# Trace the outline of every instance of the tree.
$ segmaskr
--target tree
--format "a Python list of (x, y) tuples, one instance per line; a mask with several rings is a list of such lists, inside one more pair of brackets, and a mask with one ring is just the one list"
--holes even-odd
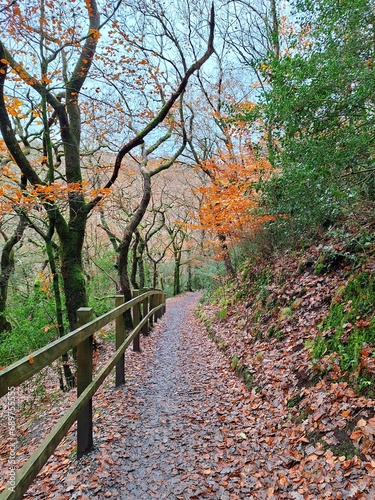
[[(227, 58), (236, 69), (235, 74), (245, 74), (248, 87), (245, 95), (247, 100), (251, 99), (259, 104), (261, 100), (267, 98), (266, 92), (272, 84), (272, 75), (268, 66), (263, 63), (271, 54), (273, 59), (278, 60), (285, 45), (285, 33), (288, 33), (287, 17), (284, 4), (276, 0), (268, 0), (255, 2), (246, 0), (229, 0), (225, 14), (218, 22), (220, 32), (226, 47)], [(275, 146), (271, 122), (263, 121), (263, 132), (267, 141), (268, 160), (274, 165), (274, 150)], [(236, 68), (234, 60), (239, 62), (241, 68)]]
[[(82, 252), (88, 216), (100, 202), (117, 179), (124, 157), (131, 151), (142, 144), (146, 136), (152, 133), (166, 117), (187, 86), (189, 79), (207, 61), (213, 50), (214, 17), (213, 6), (207, 29), (208, 41), (203, 55), (193, 59), (189, 66), (177, 38), (168, 28), (170, 22), (158, 4), (148, 9), (142, 4), (127, 7), (123, 2), (103, 4), (100, 8), (95, 0), (73, 5), (63, 0), (56, 2), (34, 0), (26, 5), (13, 2), (0, 5), (1, 19), (3, 30), (0, 42), (0, 129), (5, 143), (15, 163), (27, 180), (31, 194), (45, 210), (51, 227), (55, 228), (58, 235), (66, 304), (71, 329), (76, 326), (76, 309), (87, 304), (86, 288), (82, 259)], [(129, 38), (115, 19), (120, 7), (131, 12), (132, 17), (128, 18), (130, 29), (142, 20), (152, 19), (158, 27), (154, 39), (171, 43), (180, 61), (172, 61), (169, 55), (158, 54), (155, 49), (142, 47), (162, 62), (175, 76), (170, 86), (165, 88), (159, 100), (154, 93), (157, 86), (152, 86), (150, 99), (154, 97), (154, 109), (143, 115), (143, 127), (122, 139), (122, 146), (118, 148), (111, 175), (106, 181), (103, 173), (101, 187), (92, 190), (89, 185), (93, 172), (86, 171), (84, 141), (87, 137), (86, 119), (101, 90), (95, 83), (95, 78), (105, 70), (112, 76), (124, 72), (135, 75), (137, 69), (143, 65), (142, 61), (126, 56), (135, 47), (136, 41)], [(22, 110), (13, 110), (19, 120), (30, 120), (37, 116), (40, 122), (41, 132), (35, 136), (39, 155), (30, 161), (20, 146), (20, 139), (10, 120), (8, 107), (9, 95), (22, 96)], [(111, 65), (114, 52), (119, 53), (122, 64), (119, 70)], [(103, 50), (99, 50), (100, 33), (105, 33)], [(118, 109), (115, 103), (109, 103), (117, 114), (121, 116), (121, 104)], [(110, 130), (96, 147), (101, 148), (105, 139), (110, 135)], [(137, 79), (128, 82), (134, 89), (137, 85)], [(116, 52), (110, 37), (117, 43)], [(104, 13), (101, 22), (100, 10)], [(138, 40), (143, 40), (141, 31)]]
[(1, 229), (0, 230), (5, 242), (1, 252), (0, 265), (0, 334), (4, 332), (11, 332), (11, 325), (6, 316), (6, 310), (8, 294), (9, 281), (12, 273), (13, 273), (15, 264), (14, 251), (15, 246), (19, 243), (27, 226), (28, 222), (24, 214), (21, 211), (17, 225), (12, 235), (8, 237), (5, 232)]
[(350, 199), (351, 194), (356, 185), (368, 195), (374, 196), (374, 141), (373, 130), (374, 118), (373, 71), (374, 45), (374, 14), (372, 2), (365, 0), (334, 2), (320, 0), (314, 3), (306, 1), (295, 2), (294, 29), (289, 35), (288, 50), (284, 51), (281, 58), (270, 56), (263, 66), (264, 73), (272, 73), (272, 86), (267, 94), (265, 103), (269, 125), (273, 130), (278, 147), (276, 161), (281, 170), (281, 175), (273, 181), (268, 190), (270, 204), (275, 212), (291, 215), (301, 226), (328, 223)]
[[(233, 96), (228, 95), (224, 82), (220, 79), (216, 97), (204, 91), (205, 99), (209, 103), (217, 130), (210, 148), (202, 149), (191, 131), (189, 144), (195, 161), (200, 170), (205, 173), (209, 180), (207, 184), (199, 189), (203, 197), (203, 202), (199, 210), (199, 223), (198, 227), (211, 233), (218, 241), (221, 248), (221, 256), (225, 264), (228, 275), (234, 277), (236, 273), (229, 252), (229, 244), (237, 241), (240, 234), (244, 235), (258, 227), (260, 223), (264, 223), (270, 217), (256, 215), (254, 211), (258, 206), (258, 195), (256, 191), (256, 185), (261, 179), (270, 176), (271, 165), (266, 158), (266, 149), (264, 139), (259, 133), (262, 124), (258, 110), (258, 106), (245, 100), (236, 102)], [(193, 120), (191, 127), (195, 126)]]
[(131, 291), (131, 287), (128, 270), (128, 256), (131, 243), (134, 234), (145, 214), (150, 201), (152, 192), (151, 179), (156, 175), (172, 166), (184, 150), (186, 146), (186, 136), (183, 124), (182, 99), (180, 102), (180, 114), (182, 130), (182, 138), (181, 143), (174, 153), (166, 160), (151, 168), (147, 168), (149, 163), (148, 156), (156, 150), (172, 137), (172, 132), (176, 125), (172, 123), (170, 129), (158, 141), (147, 148), (145, 144), (142, 146), (143, 158), (140, 167), (140, 171), (143, 183), (143, 191), (141, 201), (126, 225), (118, 252), (118, 261), (121, 291), (127, 301), (132, 298)]

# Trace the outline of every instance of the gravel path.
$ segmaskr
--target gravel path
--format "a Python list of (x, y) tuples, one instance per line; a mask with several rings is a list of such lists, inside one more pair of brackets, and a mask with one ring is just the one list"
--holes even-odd
[[(121, 445), (117, 442), (115, 447), (124, 449), (123, 460), (115, 465), (116, 473), (105, 479), (101, 491), (110, 492), (125, 500), (144, 500), (156, 498), (176, 499), (195, 498), (246, 498), (236, 494), (230, 495), (230, 490), (238, 490), (239, 474), (235, 475), (232, 487), (228, 488), (228, 484), (224, 479), (232, 470), (234, 448), (230, 453), (229, 462), (225, 464), (224, 451), (228, 452), (222, 428), (226, 425), (225, 415), (237, 402), (232, 400), (244, 389), (233, 373), (225, 373), (226, 380), (223, 384), (223, 370), (228, 368), (227, 362), (194, 319), (193, 311), (200, 294), (186, 294), (177, 300), (169, 302), (166, 314), (158, 328), (157, 337), (150, 352), (142, 361), (142, 379), (138, 385), (130, 385), (125, 398), (134, 411), (120, 422)], [(224, 472), (215, 481), (211, 476), (220, 461)]]
[[(228, 362), (208, 338), (204, 328), (196, 322), (193, 311), (199, 299), (199, 293), (190, 293), (168, 301), (167, 312), (156, 326), (150, 337), (141, 340), (142, 354), (131, 353), (128, 362), (128, 377), (125, 387), (108, 392), (106, 408), (99, 409), (94, 417), (95, 425), (96, 449), (67, 472), (55, 492), (45, 496), (32, 495), (27, 498), (119, 498), (125, 500), (218, 498), (223, 499), (252, 498), (249, 484), (242, 483), (247, 473), (243, 463), (247, 442), (239, 434), (244, 431), (241, 410), (244, 387), (228, 366)], [(36, 483), (29, 492), (40, 489)]]
[[(53, 499), (63, 500), (116, 498), (126, 500), (168, 499), (172, 500), (213, 499), (227, 500), (271, 498), (258, 482), (257, 475), (258, 465), (253, 464), (254, 456), (250, 436), (251, 428), (249, 399), (251, 395), (231, 369), (228, 362), (207, 335), (206, 330), (195, 320), (194, 311), (200, 297), (200, 293), (190, 293), (168, 300), (166, 314), (155, 326), (150, 336), (141, 338), (142, 353), (126, 352), (126, 385), (114, 390), (112, 380), (105, 384), (93, 401), (95, 450), (77, 462), (73, 452), (69, 460), (61, 460), (67, 455), (65, 449), (73, 449), (75, 436), (74, 430), (55, 452), (55, 456), (32, 484), (24, 498), (28, 500)], [(259, 492), (253, 497), (254, 486)]]

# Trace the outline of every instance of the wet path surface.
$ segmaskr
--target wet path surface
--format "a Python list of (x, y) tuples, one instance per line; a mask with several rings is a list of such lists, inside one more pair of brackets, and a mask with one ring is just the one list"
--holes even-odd
[[(170, 498), (191, 498), (213, 493), (206, 476), (210, 476), (211, 456), (202, 457), (214, 443), (220, 446), (223, 442), (223, 437), (216, 423), (212, 422), (212, 408), (225, 404), (225, 392), (218, 376), (223, 361), (215, 345), (210, 342), (203, 331), (197, 332), (193, 312), (198, 296), (193, 294), (184, 296), (177, 302), (169, 307), (163, 322), (164, 326), (143, 373), (143, 382), (128, 395), (138, 403), (132, 421), (125, 424), (124, 446), (128, 452), (121, 467), (121, 473), (128, 477), (127, 484), (122, 487), (121, 498), (127, 499)], [(218, 394), (211, 386), (219, 382)], [(223, 487), (218, 498), (227, 496)], [(215, 484), (216, 490), (221, 489)]]
[[(246, 447), (241, 447), (246, 441), (239, 435), (243, 429), (244, 421), (234, 429), (226, 415), (230, 412), (237, 423), (241, 416), (243, 385), (229, 369), (228, 363), (195, 320), (193, 311), (200, 294), (188, 294), (169, 303), (166, 314), (156, 328), (156, 336), (147, 352), (142, 351), (137, 380), (128, 380), (124, 395), (126, 408), (126, 414), (117, 420), (117, 428), (110, 447), (100, 446), (105, 451), (94, 458), (102, 464), (102, 471), (93, 473), (92, 477), (99, 482), (94, 497), (99, 498), (117, 497), (126, 500), (216, 498), (220, 499), (251, 498), (249, 485), (243, 484), (241, 478), (247, 475), (241, 458), (246, 452)], [(112, 416), (108, 415), (108, 425), (113, 426)], [(236, 467), (241, 461), (241, 468)]]
[[(233, 372), (228, 361), (209, 338), (205, 329), (195, 318), (194, 311), (200, 296), (197, 292), (168, 300), (166, 314), (155, 326), (150, 336), (141, 338), (142, 354), (128, 350), (126, 354), (126, 385), (114, 390), (112, 380), (108, 381), (93, 400), (95, 450), (77, 462), (72, 458), (64, 470), (57, 450), (57, 466), (52, 466), (29, 489), (25, 499), (85, 500), (113, 498), (133, 500), (166, 499), (170, 500), (215, 499), (226, 500), (271, 498), (259, 483), (259, 446), (250, 438), (256, 421), (251, 408), (255, 399)], [(60, 449), (74, 445), (75, 435), (73, 430), (65, 446), (63, 442)]]

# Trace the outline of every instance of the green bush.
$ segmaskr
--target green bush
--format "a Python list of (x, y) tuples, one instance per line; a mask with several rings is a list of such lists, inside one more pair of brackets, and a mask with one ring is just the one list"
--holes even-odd
[(280, 175), (275, 175), (261, 186), (263, 194), (263, 204), (269, 214), (275, 215), (275, 221), (270, 225), (275, 239), (281, 242), (280, 246), (290, 246), (291, 240), (299, 240), (305, 237), (314, 237), (319, 229), (323, 227), (329, 227), (337, 218), (341, 214), (343, 207), (347, 207), (351, 197), (350, 191), (338, 185), (336, 179), (326, 170), (322, 168), (314, 168), (304, 165), (298, 165), (291, 167), (285, 168)]
[(12, 331), (0, 333), (0, 366), (6, 366), (27, 355), (31, 352), (40, 348), (58, 337), (58, 333), (55, 314), (55, 307), (53, 299), (45, 293), (36, 289), (32, 295), (23, 298), (17, 301), (12, 297), (10, 302), (14, 304), (6, 310), (6, 315), (12, 326)]

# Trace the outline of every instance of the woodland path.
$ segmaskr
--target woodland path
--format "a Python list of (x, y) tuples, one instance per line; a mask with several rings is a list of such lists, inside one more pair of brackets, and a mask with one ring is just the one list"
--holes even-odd
[(193, 311), (200, 297), (199, 293), (190, 293), (168, 301), (166, 314), (156, 325), (150, 337), (141, 339), (143, 353), (130, 353), (128, 368), (129, 375), (125, 386), (119, 389), (108, 389), (106, 398), (94, 417), (96, 447), (94, 451), (63, 473), (47, 478), (54, 486), (50, 493), (38, 482), (31, 487), (25, 498), (92, 499), (119, 498), (125, 500), (173, 499), (240, 499), (267, 498), (266, 492), (253, 497), (251, 493), (258, 478), (252, 476), (246, 462), (252, 462), (253, 458), (249, 453), (250, 441), (246, 439), (248, 409), (242, 412), (247, 390), (231, 369), (228, 362), (207, 335), (206, 331), (195, 319)]
[[(307, 438), (324, 414), (326, 436), (332, 443), (337, 429), (341, 432), (346, 423), (343, 419), (353, 404), (354, 391), (346, 384), (325, 385), (323, 380), (317, 388), (304, 388), (313, 421), (297, 419), (300, 414), (287, 407), (287, 402), (298, 386), (295, 371), (303, 361), (294, 336), (279, 343), (267, 342), (267, 350), (262, 353), (262, 368), (254, 375), (253, 388), (249, 390), (232, 370), (229, 361), (209, 338), (205, 329), (195, 318), (194, 311), (200, 296), (197, 292), (167, 300), (167, 313), (154, 327), (150, 336), (141, 338), (142, 353), (126, 352), (126, 384), (114, 390), (114, 379), (104, 384), (94, 398), (94, 450), (79, 461), (75, 459), (75, 432), (73, 428), (25, 495), (24, 500), (84, 500), (114, 498), (122, 500), (149, 500), (156, 499), (179, 500), (209, 499), (220, 500), (375, 500), (374, 476), (375, 462), (370, 458), (348, 458), (324, 449), (321, 443)], [(359, 398), (350, 432), (357, 421), (360, 426), (373, 415), (373, 403)], [(236, 342), (236, 330), (226, 321), (219, 325), (229, 341)], [(259, 346), (251, 342), (254, 364), (259, 353)], [(36, 422), (35, 432), (40, 434), (40, 425)], [(29, 438), (25, 446), (29, 449), (32, 442)], [(66, 398), (74, 398), (74, 394), (67, 393)]]
[[(236, 402), (242, 391), (241, 384), (233, 374), (222, 373), (228, 363), (194, 320), (193, 310), (197, 303), (198, 294), (188, 294), (169, 304), (157, 341), (153, 347), (151, 356), (147, 356), (141, 383), (128, 394), (129, 404), (137, 409), (132, 420), (124, 424), (123, 445), (127, 452), (125, 459), (119, 468), (119, 477), (123, 479), (120, 497), (129, 500), (159, 498), (196, 498), (204, 496), (222, 498), (230, 498), (228, 489), (209, 477), (221, 459), (224, 471), (217, 479), (221, 479), (230, 472), (225, 470), (224, 464), (234, 473), (229, 463), (225, 463), (224, 455), (235, 452), (234, 448), (225, 450), (224, 437), (221, 428), (226, 424), (223, 417)], [(234, 479), (231, 489), (238, 490), (239, 476)]]
[[(193, 311), (200, 295), (194, 292), (169, 302), (166, 314), (155, 333), (157, 337), (150, 351), (141, 359), (142, 367), (138, 386), (130, 383), (124, 392), (125, 404), (132, 411), (119, 424), (118, 432), (121, 436), (114, 443), (120, 459), (112, 465), (110, 475), (102, 475), (97, 498), (106, 498), (106, 495), (119, 493), (119, 498), (126, 500), (146, 500), (156, 498), (174, 499), (213, 498), (250, 498), (250, 486), (240, 486), (242, 476), (246, 475), (245, 470), (237, 470), (236, 464), (245, 451), (236, 447), (244, 441), (240, 436), (244, 423), (233, 429), (228, 428), (227, 414), (232, 412), (236, 415), (240, 413), (243, 385), (228, 368), (228, 364), (202, 327), (195, 322)], [(218, 467), (222, 469), (216, 476), (211, 477)]]

